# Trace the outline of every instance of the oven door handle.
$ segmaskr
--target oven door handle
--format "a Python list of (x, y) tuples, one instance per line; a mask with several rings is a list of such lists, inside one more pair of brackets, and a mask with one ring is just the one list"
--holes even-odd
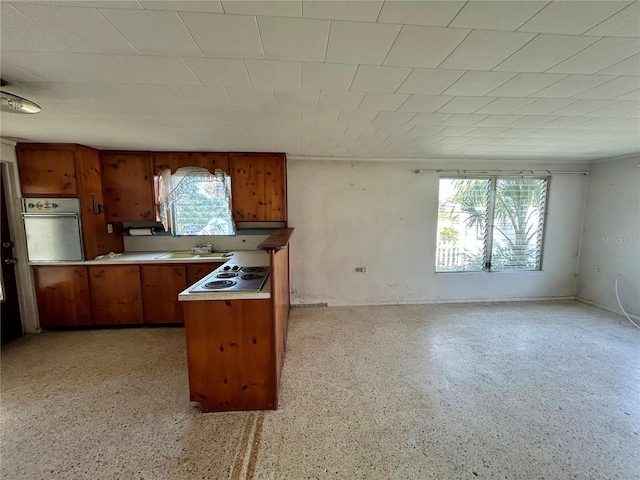
[(45, 217), (49, 218), (56, 217), (77, 217), (80, 215), (77, 213), (23, 213), (22, 216), (26, 218), (38, 218)]

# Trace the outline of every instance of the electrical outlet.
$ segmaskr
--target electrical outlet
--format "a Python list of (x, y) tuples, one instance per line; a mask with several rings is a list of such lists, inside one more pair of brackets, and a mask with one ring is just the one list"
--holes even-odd
[(356, 267), (355, 271), (361, 273), (368, 273), (368, 266), (363, 266), (359, 267)]
[(601, 272), (601, 267), (596, 267), (596, 272), (599, 273)]
[(109, 223), (108, 225), (107, 223), (107, 232), (110, 234), (114, 233), (113, 232), (113, 225)]

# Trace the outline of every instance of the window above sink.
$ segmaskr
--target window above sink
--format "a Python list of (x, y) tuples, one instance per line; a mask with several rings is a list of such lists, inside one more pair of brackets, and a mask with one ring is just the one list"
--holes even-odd
[(184, 167), (177, 170), (175, 174), (171, 174), (170, 170), (165, 170), (157, 177), (156, 188), (159, 213), (159, 217), (166, 229), (170, 229), (173, 236), (204, 236), (235, 235), (235, 225), (232, 219), (231, 206), (231, 178), (220, 170), (216, 170), (213, 174), (204, 168), (194, 167)]

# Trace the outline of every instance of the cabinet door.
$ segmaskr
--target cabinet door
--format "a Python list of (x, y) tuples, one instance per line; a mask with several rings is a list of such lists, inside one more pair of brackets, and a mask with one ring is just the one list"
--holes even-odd
[(146, 152), (101, 152), (100, 155), (106, 216), (108, 222), (118, 222), (127, 221), (134, 222), (155, 220), (155, 209), (151, 155)]
[(187, 265), (187, 286), (190, 286), (196, 283), (202, 279), (207, 275), (212, 272), (220, 266), (222, 262), (217, 263), (197, 264), (191, 264)]
[(75, 146), (70, 146), (65, 149), (58, 149), (36, 148), (20, 145), (16, 149), (22, 194), (26, 196), (30, 195), (75, 196), (78, 191), (77, 186), (75, 164)]
[(106, 254), (110, 252), (122, 252), (124, 248), (121, 225), (117, 224), (112, 230), (113, 233), (109, 233), (105, 217), (100, 165), (98, 151), (87, 147), (77, 146), (76, 162), (78, 173), (78, 198), (80, 199), (84, 255), (86, 259), (92, 259), (99, 255)]
[(40, 324), (42, 328), (57, 326), (76, 326), (92, 324), (88, 274), (86, 267), (66, 266), (42, 266), (34, 268), (34, 276)]
[(134, 324), (143, 323), (143, 311), (140, 272), (140, 266), (111, 266), (97, 267), (89, 267), (91, 300), (93, 315), (93, 323), (97, 325), (122, 324)]
[(187, 287), (186, 272), (186, 267), (181, 265), (171, 266), (157, 266), (143, 265), (142, 270), (142, 286), (144, 313), (144, 323), (184, 323), (182, 303), (178, 301), (178, 294)]
[(253, 222), (258, 221), (287, 221), (286, 196), (286, 158), (284, 154), (230, 154), (233, 217), (235, 221)]
[(153, 152), (154, 173), (158, 173), (162, 170), (168, 168), (174, 173), (179, 168), (189, 166), (193, 166), (205, 168), (214, 173), (215, 169), (220, 169), (229, 175), (229, 154), (225, 153), (216, 153), (196, 152), (192, 153), (180, 152)]

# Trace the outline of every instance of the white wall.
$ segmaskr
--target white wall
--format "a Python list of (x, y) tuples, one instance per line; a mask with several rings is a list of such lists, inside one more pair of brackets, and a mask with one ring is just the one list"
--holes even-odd
[[(331, 305), (388, 304), (572, 297), (576, 292), (577, 253), (580, 235), (586, 177), (580, 174), (556, 175), (551, 180), (543, 263), (543, 271), (515, 273), (469, 273), (435, 274), (436, 227), (438, 204), (438, 174), (434, 172), (415, 173), (416, 168), (439, 168), (433, 165), (399, 164), (376, 162), (321, 161), (301, 159), (288, 161), (289, 225), (295, 229), (291, 245), (291, 269), (292, 303), (299, 304), (327, 303)], [(471, 166), (446, 164), (446, 168), (509, 169), (503, 164), (498, 166), (474, 162)], [(355, 268), (362, 265), (369, 266), (369, 274), (356, 273)], [(526, 169), (553, 168), (547, 165), (535, 166), (527, 164)], [(555, 166), (555, 170), (567, 170), (566, 166)]]
[(597, 163), (591, 166), (588, 184), (583, 237), (582, 238), (577, 296), (581, 299), (620, 313), (614, 290), (616, 276), (620, 274), (619, 283), (619, 292), (622, 305), (629, 314), (640, 315), (640, 154), (622, 159)]

